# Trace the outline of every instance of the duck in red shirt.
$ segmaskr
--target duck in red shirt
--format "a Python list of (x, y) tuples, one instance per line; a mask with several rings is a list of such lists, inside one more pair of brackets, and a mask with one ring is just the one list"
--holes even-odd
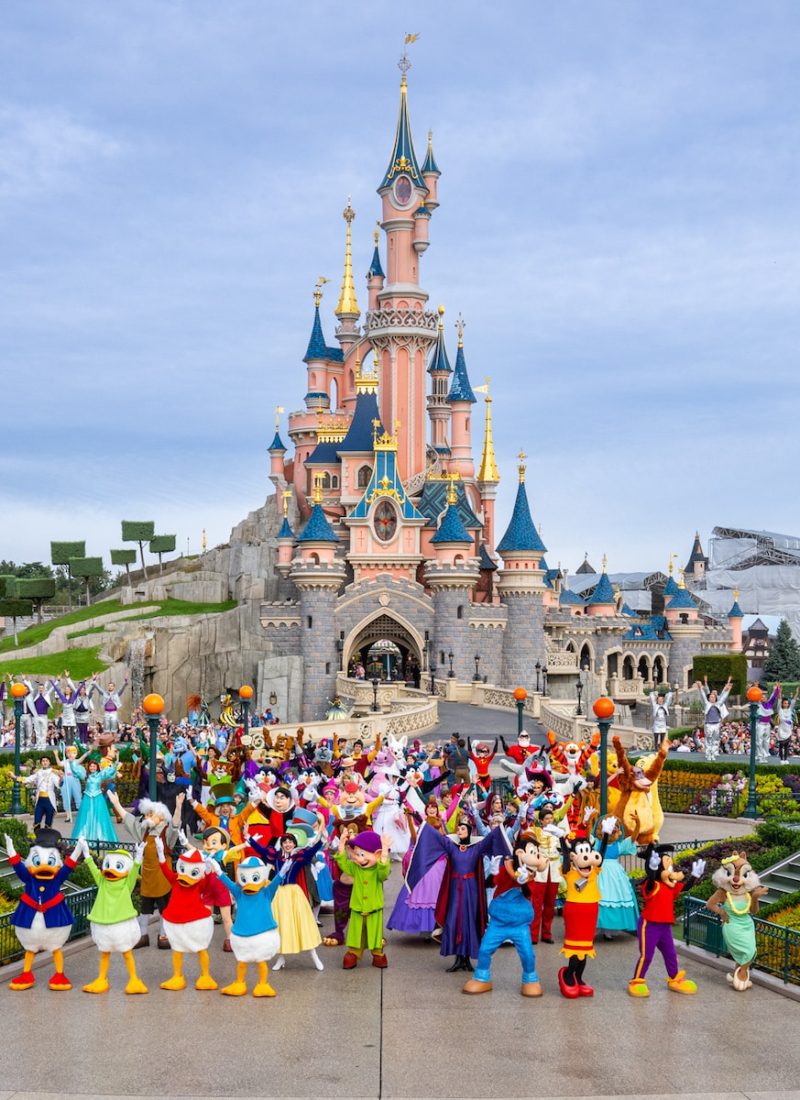
[(212, 912), (204, 897), (208, 870), (202, 855), (197, 849), (188, 850), (179, 857), (174, 870), (166, 863), (163, 841), (158, 836), (155, 841), (160, 868), (172, 887), (169, 901), (163, 913), (164, 929), (172, 948), (173, 962), (173, 976), (161, 984), (161, 988), (169, 990), (182, 990), (187, 986), (183, 972), (183, 957), (185, 953), (197, 954), (201, 972), (194, 986), (199, 990), (214, 990), (219, 987), (210, 974), (208, 950), (214, 931)]

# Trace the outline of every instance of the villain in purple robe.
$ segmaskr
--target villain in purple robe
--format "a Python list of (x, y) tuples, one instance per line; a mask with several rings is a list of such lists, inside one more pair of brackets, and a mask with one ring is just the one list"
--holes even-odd
[(407, 876), (407, 884), (412, 891), (430, 868), (444, 855), (447, 861), (436, 910), (436, 919), (443, 929), (440, 952), (442, 956), (460, 955), (476, 958), (481, 940), (486, 927), (486, 900), (482, 858), (498, 855), (507, 858), (511, 853), (510, 845), (502, 827), (495, 827), (486, 837), (463, 848), (459, 846), (457, 837), (442, 834), (424, 824), (419, 832)]

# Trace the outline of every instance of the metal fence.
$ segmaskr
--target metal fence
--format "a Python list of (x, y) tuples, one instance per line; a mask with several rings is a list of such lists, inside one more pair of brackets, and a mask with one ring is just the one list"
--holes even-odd
[[(757, 952), (753, 967), (777, 977), (785, 983), (800, 984), (800, 930), (772, 923), (755, 916), (754, 921), (755, 925)], [(708, 909), (704, 900), (689, 895), (685, 900), (683, 920), (684, 941), (688, 944), (702, 948), (717, 956), (727, 955), (722, 935), (722, 926), (719, 918)]]
[[(663, 773), (658, 782), (658, 793), (662, 808), (666, 813), (695, 814), (708, 816), (731, 817), (741, 817), (747, 807), (748, 793), (746, 788), (741, 791), (733, 789), (677, 783)], [(800, 799), (787, 787), (785, 791), (757, 793), (758, 815), (778, 819), (796, 816), (800, 810)]]
[[(717, 843), (719, 841), (704, 839), (693, 839), (695, 840), (677, 841), (673, 843), (676, 858), (681, 858), (682, 855), (688, 851), (694, 851), (707, 845)], [(628, 874), (637, 870), (644, 873), (644, 861), (634, 854), (619, 856), (619, 863)]]
[[(75, 918), (70, 934), (69, 941), (85, 935), (89, 927), (88, 915), (94, 902), (98, 890), (94, 885), (90, 887), (69, 892), (65, 889), (69, 908)], [(0, 914), (0, 966), (24, 957), (24, 952), (16, 936), (12, 921), (12, 912)]]

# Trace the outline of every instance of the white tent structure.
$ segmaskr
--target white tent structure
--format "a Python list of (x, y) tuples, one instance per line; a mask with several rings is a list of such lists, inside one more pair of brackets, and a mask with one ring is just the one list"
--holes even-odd
[(709, 547), (709, 564), (705, 574), (705, 589), (702, 597), (720, 617), (726, 615), (733, 602), (733, 591), (739, 591), (738, 603), (745, 614), (774, 615), (787, 619), (795, 636), (800, 640), (800, 537), (765, 531), (718, 526), (713, 529)]

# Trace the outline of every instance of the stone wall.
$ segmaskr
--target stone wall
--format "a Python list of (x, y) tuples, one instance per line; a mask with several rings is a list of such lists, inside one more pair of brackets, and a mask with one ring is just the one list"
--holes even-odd
[(544, 660), (546, 649), (544, 630), (544, 609), (540, 593), (521, 593), (509, 592), (504, 595), (503, 602), (507, 609), (508, 619), (502, 649), (502, 672), (499, 682), (505, 686), (525, 686), (530, 693), (535, 689), (535, 663)]
[(339, 662), (336, 641), (335, 618), (336, 590), (328, 587), (309, 587), (301, 590), (299, 604), (300, 616), (300, 645), (304, 674), (301, 714), (302, 720), (319, 720), (324, 718), (329, 702), (334, 697), (336, 677)]
[(453, 670), (458, 681), (470, 681), (474, 673), (473, 649), (471, 638), (469, 615), (470, 611), (469, 589), (448, 585), (433, 589), (434, 629), (433, 635), (435, 659), (441, 676), (450, 671), (448, 655), (451, 651), (454, 655)]

